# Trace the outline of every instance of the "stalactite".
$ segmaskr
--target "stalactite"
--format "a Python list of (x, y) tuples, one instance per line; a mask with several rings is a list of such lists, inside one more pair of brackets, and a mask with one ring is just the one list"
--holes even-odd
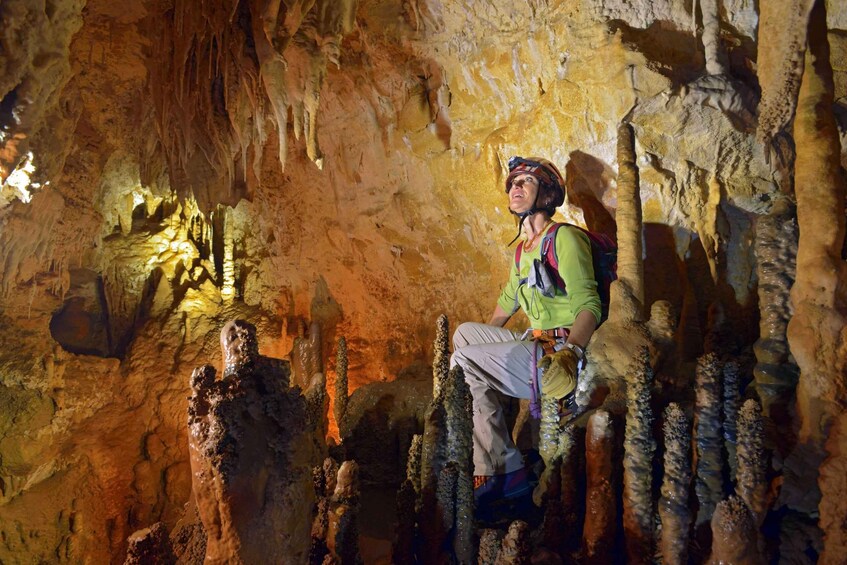
[(434, 355), (433, 360), (433, 396), (437, 396), (442, 382), (446, 379), (449, 371), (449, 363), (450, 359), (449, 346), (449, 324), (447, 316), (443, 314), (438, 317), (436, 324), (436, 334), (433, 351)]
[(716, 353), (710, 353), (699, 358), (696, 373), (696, 401), (695, 422), (697, 458), (695, 489), (699, 503), (699, 507), (696, 521), (698, 525), (708, 523), (716, 506), (723, 498), (722, 467), (722, 432), (720, 376), (722, 371)]
[(307, 155), (321, 168), (323, 157), (317, 142), (317, 117), (321, 91), (329, 62), (338, 63), (341, 37), (353, 30), (355, 0), (295, 0), (275, 9), (231, 0), (216, 3), (178, 0), (171, 11), (149, 32), (155, 37), (149, 70), (148, 92), (153, 103), (159, 140), (168, 162), (173, 186), (181, 193), (193, 190), (204, 210), (212, 200), (207, 188), (219, 182), (232, 187), (237, 159), (242, 160), (241, 169), (247, 170), (246, 155), (252, 147), (254, 173), (259, 177), (261, 158), (268, 136), (267, 121), (275, 128), (278, 136), (279, 162), (285, 167), (290, 109), (295, 118), (294, 134), (305, 136)]
[(723, 428), (724, 444), (727, 455), (730, 472), (730, 481), (735, 481), (737, 465), (737, 455), (736, 451), (737, 439), (737, 425), (738, 413), (741, 406), (740, 393), (740, 367), (736, 361), (729, 361), (724, 364), (723, 371), (723, 404), (724, 424)]
[(517, 520), (510, 524), (507, 534), (502, 541), (500, 550), (495, 561), (495, 565), (529, 565), (531, 557), (531, 549), (529, 541), (529, 526), (525, 521)]
[(685, 565), (688, 561), (688, 551), (689, 529), (691, 518), (688, 501), (691, 478), (691, 465), (690, 452), (691, 436), (688, 418), (678, 404), (672, 402), (666, 409), (664, 415), (664, 476), (659, 504), (659, 512), (661, 520), (661, 535), (660, 548), (663, 562), (672, 565)]
[(336, 370), (335, 385), (335, 395), (333, 408), (333, 412), (340, 435), (343, 438), (349, 436), (349, 429), (346, 420), (346, 416), (349, 397), (348, 380), (348, 365), (347, 346), (345, 336), (338, 337), (337, 348)]
[(734, 495), (729, 498), (717, 504), (711, 521), (712, 535), (712, 553), (708, 563), (712, 565), (730, 564), (737, 565), (763, 565), (764, 561), (759, 553), (757, 545), (757, 530), (755, 522), (749, 510), (743, 501)]
[(586, 508), (583, 532), (583, 554), (586, 559), (596, 563), (609, 562), (614, 545), (617, 515), (616, 494), (614, 490), (613, 479), (614, 475), (613, 456), (615, 437), (610, 414), (604, 410), (599, 410), (589, 417), (586, 435)]
[(702, 38), (705, 55), (707, 73), (711, 75), (721, 75), (727, 73), (725, 62), (725, 57), (721, 46), (720, 35), (720, 17), (718, 0), (700, 0), (701, 11), (703, 23), (703, 33)]
[(757, 393), (762, 402), (763, 415), (784, 426), (789, 423), (788, 408), (797, 383), (798, 368), (790, 357), (786, 333), (788, 322), (794, 312), (790, 297), (790, 291), (795, 279), (798, 236), (797, 222), (793, 212), (760, 217), (756, 224), (755, 254), (757, 259), (758, 292), (760, 313), (759, 338), (753, 346), (757, 361), (754, 371)]
[(617, 321), (642, 320), (644, 305), (642, 222), (642, 213), (638, 169), (636, 163), (635, 141), (632, 126), (627, 123), (621, 123), (618, 128), (617, 134), (618, 186), (618, 206), (615, 218), (617, 225), (617, 237), (619, 245), (617, 264), (618, 286), (622, 287), (618, 294), (621, 298), (620, 303), (615, 303), (610, 309), (610, 319)]
[(623, 523), (626, 536), (627, 554), (630, 562), (635, 563), (649, 562), (652, 555), (653, 535), (652, 482), (652, 469), (655, 444), (651, 434), (652, 416), (650, 401), (653, 376), (651, 371), (649, 353), (646, 347), (641, 347), (637, 353), (627, 374), (627, 410), (625, 434)]
[(749, 399), (743, 405), (738, 414), (738, 443), (737, 447), (738, 463), (736, 493), (745, 502), (758, 526), (762, 524), (767, 512), (767, 462), (764, 446), (764, 423), (757, 400)]

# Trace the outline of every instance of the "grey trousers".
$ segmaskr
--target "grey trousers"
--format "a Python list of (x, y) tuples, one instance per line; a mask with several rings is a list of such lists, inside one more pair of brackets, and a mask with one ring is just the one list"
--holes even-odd
[(521, 341), (520, 335), (504, 328), (478, 323), (468, 323), (460, 324), (453, 336), (454, 353), (451, 357), (451, 367), (458, 365), (462, 367), (473, 398), (473, 451), (474, 474), (487, 476), (512, 472), (523, 467), (522, 455), (513, 443), (497, 392), (516, 398), (529, 399), (531, 394), (530, 381), (535, 362), (535, 343), (529, 340)]

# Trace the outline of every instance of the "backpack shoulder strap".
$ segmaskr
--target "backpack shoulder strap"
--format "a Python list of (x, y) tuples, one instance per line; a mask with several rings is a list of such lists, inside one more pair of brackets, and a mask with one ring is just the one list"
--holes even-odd
[(522, 244), (519, 242), (515, 251), (515, 266), (518, 273), (519, 275), (520, 271), (520, 262), (522, 254)]
[(541, 255), (544, 262), (549, 268), (549, 272), (553, 277), (555, 283), (559, 290), (566, 294), (565, 284), (559, 273), (558, 266), (558, 258), (556, 248), (556, 237), (557, 233), (560, 228), (569, 224), (559, 222), (554, 224), (545, 235), (542, 241)]

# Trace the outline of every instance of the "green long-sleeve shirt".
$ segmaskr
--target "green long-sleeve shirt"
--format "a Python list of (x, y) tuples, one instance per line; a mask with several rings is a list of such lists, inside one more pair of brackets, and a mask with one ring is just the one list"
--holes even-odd
[[(532, 329), (550, 329), (560, 327), (571, 327), (577, 315), (584, 310), (592, 311), (599, 324), (601, 316), (601, 305), (593, 268), (591, 246), (587, 235), (577, 228), (565, 225), (556, 232), (556, 253), (559, 273), (565, 284), (565, 294), (557, 289), (553, 297), (545, 297), (536, 289), (528, 288), (526, 284), (519, 285), (519, 280), (527, 277), (534, 259), (540, 259), (542, 245), (540, 244), (530, 251), (522, 253), (519, 273), (513, 261), (508, 281), (498, 300), (499, 305), (505, 312), (513, 312), (516, 292), (519, 306), (527, 313)], [(552, 229), (552, 225), (546, 229)]]

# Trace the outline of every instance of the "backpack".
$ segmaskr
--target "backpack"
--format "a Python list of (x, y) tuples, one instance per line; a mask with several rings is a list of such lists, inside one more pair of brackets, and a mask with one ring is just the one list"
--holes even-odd
[[(590, 242), (594, 275), (601, 304), (601, 323), (608, 318), (610, 297), (610, 287), (612, 282), (617, 279), (617, 244), (607, 235), (590, 231), (568, 223), (555, 223), (542, 239), (541, 256), (544, 264), (555, 285), (562, 293), (566, 293), (565, 284), (558, 272), (558, 260), (555, 247), (556, 235), (559, 229), (564, 226), (568, 226), (578, 229), (587, 235)], [(518, 244), (515, 254), (515, 264), (519, 273), (523, 245)]]

